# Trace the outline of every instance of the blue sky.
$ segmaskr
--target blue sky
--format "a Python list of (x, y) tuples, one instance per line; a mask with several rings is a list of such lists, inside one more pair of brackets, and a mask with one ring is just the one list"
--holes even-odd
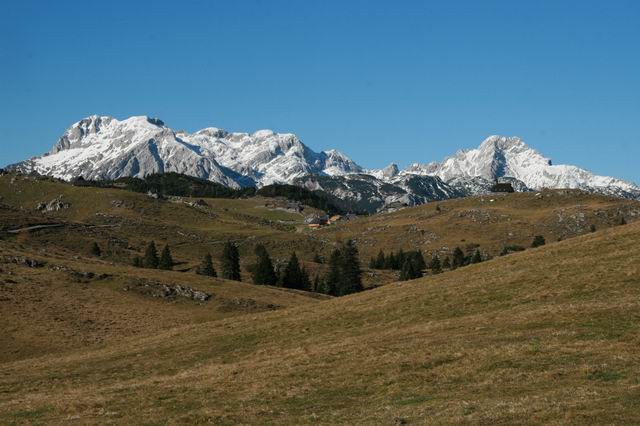
[(108, 1), (4, 1), (0, 9), (0, 166), (47, 151), (70, 124), (92, 113), (122, 117), (145, 114), (163, 119), (171, 128), (192, 130), (212, 125), (234, 131), (252, 131), (263, 128), (296, 133), (313, 150), (338, 148), (366, 167), (381, 167), (394, 160), (401, 165), (438, 160), (460, 148), (473, 148), (491, 134), (518, 135), (557, 163), (572, 163), (602, 174), (613, 175), (640, 182), (640, 2), (634, 1), (276, 1)]

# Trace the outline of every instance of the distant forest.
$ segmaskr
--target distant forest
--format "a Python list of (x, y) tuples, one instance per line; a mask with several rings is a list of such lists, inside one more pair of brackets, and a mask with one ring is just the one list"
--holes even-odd
[(324, 211), (330, 214), (343, 214), (353, 212), (347, 203), (318, 190), (312, 191), (298, 186), (283, 184), (276, 184), (265, 186), (261, 188), (249, 187), (238, 189), (229, 188), (221, 184), (181, 174), (171, 172), (154, 174), (142, 178), (124, 177), (116, 180), (90, 181), (79, 177), (72, 182), (76, 186), (86, 186), (108, 188), (119, 188), (135, 192), (144, 193), (150, 192), (164, 196), (201, 197), (206, 198), (244, 198), (256, 196), (271, 197), (283, 197)]

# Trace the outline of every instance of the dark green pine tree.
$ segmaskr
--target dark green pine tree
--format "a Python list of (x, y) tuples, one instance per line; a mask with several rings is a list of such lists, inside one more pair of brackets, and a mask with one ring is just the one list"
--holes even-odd
[(132, 265), (135, 267), (143, 267), (143, 262), (142, 258), (138, 255), (137, 255), (133, 257)]
[(483, 261), (482, 256), (479, 250), (476, 250), (474, 254), (471, 259), (471, 263), (474, 264), (480, 263)]
[(304, 267), (302, 267), (301, 270), (300, 286), (302, 290), (308, 291), (312, 291), (312, 284), (308, 273)]
[(158, 265), (158, 268), (164, 270), (172, 270), (173, 268), (173, 261), (169, 246), (168, 244), (163, 248)]
[(384, 252), (382, 251), (384, 250), (380, 250), (377, 256), (376, 261), (376, 269), (384, 269), (386, 261)]
[(421, 271), (427, 268), (427, 267), (423, 254), (421, 250), (418, 250), (411, 253), (414, 260), (414, 265), (416, 269)]
[(154, 269), (158, 268), (159, 260), (157, 250), (154, 241), (151, 241), (146, 248), (144, 257), (143, 262), (143, 266), (146, 268), (150, 268)]
[(322, 264), (323, 262), (323, 260), (321, 256), (316, 252), (314, 255), (313, 262), (315, 263)]
[(396, 258), (394, 252), (391, 252), (385, 259), (385, 264), (384, 269), (387, 269), (392, 270), (397, 269), (396, 264), (397, 266)]
[(442, 272), (442, 268), (440, 260), (438, 255), (436, 253), (431, 260), (429, 266), (433, 274), (438, 274)]
[(97, 242), (93, 242), (92, 247), (91, 245), (90, 253), (92, 256), (99, 257), (101, 256), (101, 250)]
[(329, 261), (329, 270), (322, 284), (322, 293), (332, 295), (337, 295), (337, 288), (341, 278), (341, 263), (342, 255), (340, 250), (336, 248), (331, 254)]
[(404, 281), (411, 280), (415, 274), (415, 270), (413, 262), (409, 259), (407, 259), (401, 269), (399, 279), (400, 281)]
[(358, 250), (355, 244), (352, 240), (348, 240), (344, 245), (341, 251), (341, 258), (340, 277), (336, 291), (336, 295), (341, 296), (350, 294), (361, 291), (363, 290), (361, 278), (362, 271), (360, 266)]
[(451, 269), (451, 261), (449, 257), (447, 256), (443, 262), (442, 265), (442, 269)]
[(224, 246), (221, 261), (221, 268), (222, 278), (231, 280), (241, 281), (240, 270), (240, 262), (239, 254), (237, 246), (229, 241), (227, 241)]
[(253, 283), (261, 285), (275, 285), (277, 282), (277, 276), (276, 276), (272, 261), (266, 249), (263, 245), (258, 245), (255, 250), (257, 261), (253, 271)]
[(627, 223), (627, 222), (624, 216), (621, 216), (619, 221), (619, 225), (626, 225)]
[(200, 275), (213, 277), (217, 277), (217, 274), (214, 268), (211, 254), (207, 253), (204, 257), (202, 262), (198, 269), (197, 273)]
[(376, 269), (377, 267), (376, 259), (373, 257), (372, 256), (369, 262), (369, 268), (372, 269)]
[(466, 258), (463, 252), (459, 247), (454, 248), (452, 264), (453, 269), (460, 267), (465, 266), (466, 260)]
[[(287, 288), (304, 290), (308, 290), (309, 285), (306, 285), (303, 272), (300, 266), (299, 261), (295, 252), (293, 252), (283, 272), (282, 285), (283, 287)], [(306, 280), (308, 283), (308, 275)]]
[(395, 257), (396, 263), (396, 268), (394, 269), (401, 270), (404, 265), (405, 261), (407, 257), (405, 253), (401, 248), (397, 253)]
[(546, 242), (544, 236), (540, 235), (538, 235), (534, 237), (531, 247), (534, 248), (542, 246), (546, 244)]

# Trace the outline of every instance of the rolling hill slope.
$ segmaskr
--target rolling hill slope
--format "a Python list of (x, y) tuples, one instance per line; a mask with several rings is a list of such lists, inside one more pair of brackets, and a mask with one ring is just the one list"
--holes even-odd
[(622, 219), (631, 222), (640, 218), (640, 202), (590, 194), (577, 190), (549, 190), (534, 193), (494, 194), (450, 200), (404, 209), (391, 213), (378, 214), (323, 229), (316, 235), (326, 239), (356, 239), (363, 259), (368, 259), (382, 249), (386, 252), (421, 248), (427, 254), (437, 253), (442, 257), (451, 255), (457, 245), (470, 255), (477, 248), (486, 256), (496, 256), (507, 246), (529, 247), (535, 235), (543, 235), (549, 243), (589, 233), (592, 226), (600, 229), (616, 226)]
[(146, 337), (126, 340), (98, 349), (80, 349), (62, 356), (46, 356), (3, 364), (0, 379), (0, 419), (4, 422), (19, 421), (104, 423), (159, 422), (181, 423), (262, 424), (457, 424), (464, 423), (631, 424), (639, 422), (640, 368), (637, 351), (640, 340), (640, 223), (601, 231), (439, 275), (401, 284), (394, 284), (360, 294), (277, 311), (178, 327)]

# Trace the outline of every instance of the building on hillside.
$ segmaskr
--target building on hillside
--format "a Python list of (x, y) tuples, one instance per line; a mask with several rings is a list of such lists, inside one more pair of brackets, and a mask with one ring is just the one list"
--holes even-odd
[(511, 183), (502, 183), (496, 182), (491, 188), (491, 192), (498, 193), (511, 193), (515, 192), (515, 191)]
[(303, 205), (299, 202), (288, 202), (286, 208), (288, 211), (297, 213), (301, 213), (304, 209)]
[(336, 215), (332, 216), (328, 219), (328, 223), (331, 224), (337, 223), (337, 222), (342, 220), (344, 218), (340, 215)]

